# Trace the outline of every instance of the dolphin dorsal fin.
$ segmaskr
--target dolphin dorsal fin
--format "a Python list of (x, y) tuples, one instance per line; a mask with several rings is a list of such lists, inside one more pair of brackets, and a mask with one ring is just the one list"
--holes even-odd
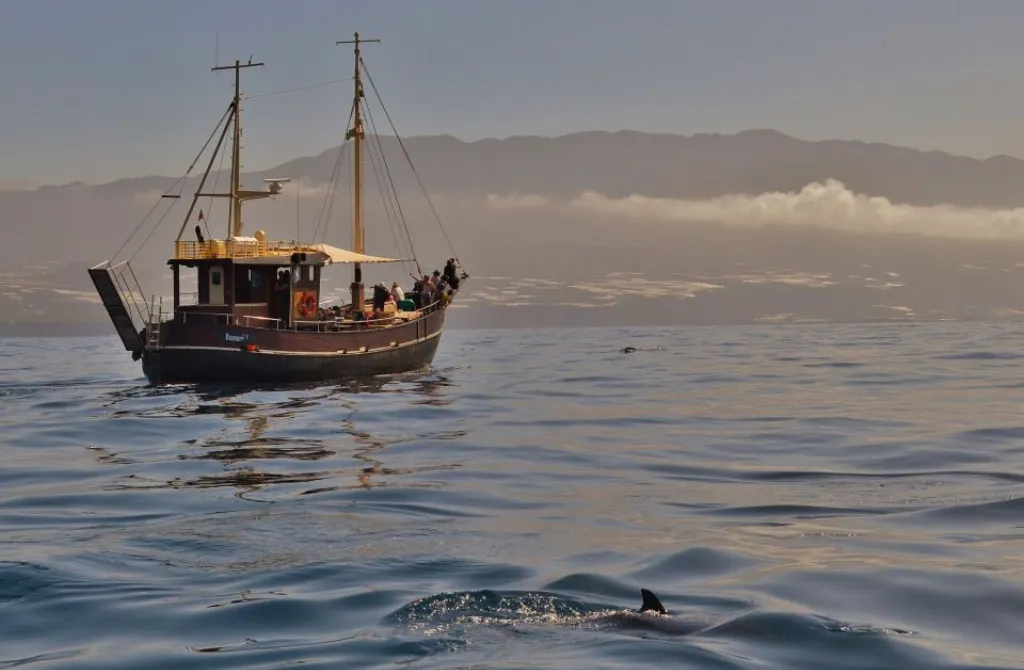
[(659, 599), (652, 591), (645, 589), (641, 589), (642, 603), (640, 611), (642, 613), (652, 611), (662, 614), (666, 614), (667, 612)]

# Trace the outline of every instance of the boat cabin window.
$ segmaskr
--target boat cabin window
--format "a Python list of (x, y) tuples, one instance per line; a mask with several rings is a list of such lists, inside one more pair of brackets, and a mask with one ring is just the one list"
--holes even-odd
[(266, 287), (274, 268), (264, 268), (239, 265), (235, 265), (233, 275), (231, 275), (235, 301), (236, 305), (246, 305), (267, 303), (269, 299), (269, 292)]

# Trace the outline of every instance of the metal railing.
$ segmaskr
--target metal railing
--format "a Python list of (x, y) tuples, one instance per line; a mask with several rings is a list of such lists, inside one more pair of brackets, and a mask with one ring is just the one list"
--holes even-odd
[[(220, 312), (204, 312), (178, 311), (182, 323), (205, 319), (226, 325), (273, 330), (332, 332), (364, 329), (394, 324), (399, 318), (400, 311), (382, 318), (357, 320), (349, 319), (299, 320), (289, 323), (279, 318), (248, 315), (236, 315)], [(438, 299), (425, 307), (405, 314), (417, 314), (406, 321), (415, 321), (442, 308), (442, 301)], [(159, 311), (162, 321), (162, 305)]]
[(141, 285), (127, 260), (112, 266), (108, 266), (109, 273), (132, 322), (134, 327), (139, 328), (138, 324), (147, 325), (152, 319), (152, 310), (150, 306), (145, 300)]
[(237, 259), (260, 258), (272, 256), (283, 256), (298, 252), (310, 252), (314, 251), (310, 246), (294, 242), (270, 241), (253, 239), (249, 240), (230, 240), (174, 241), (174, 259), (179, 260), (228, 259)]

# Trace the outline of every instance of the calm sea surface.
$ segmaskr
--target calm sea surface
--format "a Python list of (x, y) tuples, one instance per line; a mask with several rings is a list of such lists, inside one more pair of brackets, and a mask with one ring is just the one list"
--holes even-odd
[[(115, 337), (0, 341), (0, 668), (626, 668), (649, 667), (796, 669), (1024, 668), (1024, 325), (952, 324), (447, 332), (432, 371), (358, 384), (268, 388), (149, 388)], [(668, 618), (632, 615), (643, 587), (655, 591), (670, 611)]]

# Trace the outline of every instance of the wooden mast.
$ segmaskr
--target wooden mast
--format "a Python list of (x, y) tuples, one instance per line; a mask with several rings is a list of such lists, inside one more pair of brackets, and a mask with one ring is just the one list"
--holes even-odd
[[(353, 207), (354, 211), (353, 230), (353, 251), (360, 254), (365, 254), (364, 229), (362, 210), (362, 142), (364, 135), (361, 111), (361, 101), (364, 96), (360, 68), (360, 43), (380, 43), (380, 39), (360, 39), (359, 33), (355, 31), (353, 40), (338, 41), (335, 45), (354, 44), (354, 88), (353, 111), (353, 127), (346, 132), (346, 139), (354, 139), (354, 180)], [(355, 263), (353, 281), (351, 287), (353, 309), (361, 312), (365, 304), (365, 294), (360, 263)]]
[(211, 68), (211, 71), (234, 69), (234, 111), (233, 115), (234, 127), (234, 134), (232, 150), (231, 181), (231, 206), (228, 225), (228, 238), (240, 235), (242, 223), (241, 218), (241, 205), (242, 199), (240, 171), (241, 167), (241, 126), (240, 122), (241, 112), (240, 77), (241, 68), (264, 66), (264, 62), (252, 63), (251, 58), (248, 63), (243, 64), (238, 60), (232, 65)]

